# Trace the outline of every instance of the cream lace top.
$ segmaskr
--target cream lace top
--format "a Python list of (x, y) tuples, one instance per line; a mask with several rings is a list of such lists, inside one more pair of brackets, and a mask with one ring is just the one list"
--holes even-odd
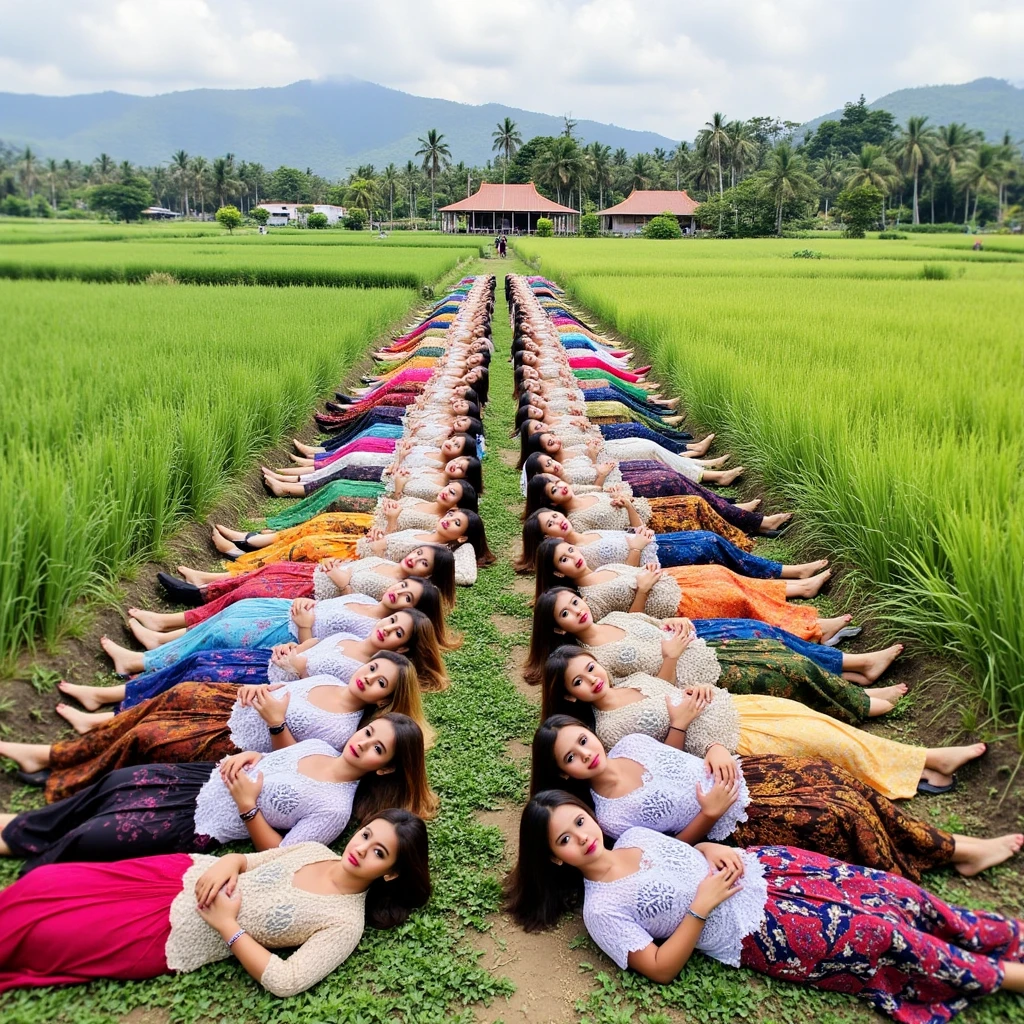
[[(393, 587), (398, 581), (393, 577), (375, 571), (382, 565), (394, 565), (387, 558), (371, 556), (347, 563), (347, 567), (351, 570), (349, 585), (354, 592), (372, 597), (376, 601), (380, 601), (389, 588)], [(318, 565), (313, 574), (314, 599), (322, 601), (339, 596), (339, 590), (327, 573)]]
[[(614, 573), (614, 577), (594, 585), (579, 588), (581, 595), (590, 607), (597, 620), (614, 611), (627, 612), (632, 605), (637, 589), (637, 578), (644, 570), (627, 564), (613, 563), (600, 566), (599, 572), (603, 574)], [(663, 575), (649, 592), (645, 608), (646, 613), (657, 618), (669, 618), (677, 616), (681, 593), (678, 583), (668, 575)]]
[[(679, 687), (647, 673), (639, 672), (623, 678), (614, 680), (612, 686), (635, 689), (643, 694), (645, 698), (609, 711), (602, 711), (594, 707), (595, 733), (607, 750), (629, 734), (644, 734), (660, 742), (667, 740), (670, 724), (666, 697), (674, 704), (681, 703), (682, 695)], [(687, 727), (684, 750), (702, 759), (713, 744), (721, 744), (731, 753), (735, 753), (739, 742), (740, 718), (732, 696), (727, 690), (715, 689), (713, 701)]]
[[(292, 881), (297, 871), (306, 865), (341, 858), (320, 843), (309, 842), (246, 855), (246, 870), (238, 877), (238, 892), (242, 895), (238, 923), (259, 943), (269, 949), (296, 948), (286, 959), (273, 953), (260, 980), (264, 988), (278, 997), (291, 996), (310, 988), (340, 966), (356, 948), (365, 926), (365, 893), (324, 895), (297, 888)], [(230, 958), (232, 954), (221, 936), (197, 913), (194, 889), (199, 877), (219, 859), (214, 855), (192, 854), (192, 866), (183, 874), (182, 889), (170, 906), (170, 932), (164, 949), (169, 969), (187, 973), (209, 963)]]
[[(401, 507), (396, 523), (396, 530), (400, 531), (409, 530), (435, 530), (440, 517), (436, 514), (427, 512), (417, 508), (424, 501), (414, 496), (404, 494), (397, 500)], [(379, 503), (374, 515), (373, 525), (382, 529), (386, 527), (387, 520)]]
[[(663, 631), (660, 621), (643, 613), (612, 612), (599, 621), (597, 625), (613, 625), (626, 633), (620, 640), (596, 646), (580, 645), (592, 651), (599, 662), (614, 676), (627, 676), (639, 671), (657, 675), (663, 661), (661, 646)], [(705, 685), (716, 685), (721, 673), (716, 650), (700, 638), (692, 641), (677, 661), (676, 680), (678, 686)]]
[[(629, 517), (626, 508), (612, 506), (610, 496), (603, 493), (596, 493), (585, 496), (592, 502), (587, 508), (572, 510), (565, 514), (576, 530), (580, 532), (602, 529), (614, 529), (625, 530), (630, 526)], [(646, 524), (651, 519), (652, 510), (647, 500), (643, 498), (632, 498), (632, 503), (642, 521)]]
[[(588, 565), (593, 571), (610, 563), (624, 564), (629, 556), (629, 548), (626, 531), (618, 529), (586, 531), (599, 534), (599, 539), (578, 547)], [(660, 564), (657, 556), (658, 546), (656, 537), (642, 549), (640, 556), (640, 564), (644, 565), (652, 562)]]
[[(627, 969), (629, 953), (644, 949), (657, 939), (668, 939), (681, 924), (701, 882), (708, 875), (709, 865), (703, 854), (687, 844), (641, 826), (626, 830), (615, 844), (615, 849), (640, 849), (642, 853), (638, 872), (611, 882), (585, 882), (583, 918), (590, 937), (620, 968)], [(739, 967), (742, 939), (761, 927), (768, 892), (762, 867), (754, 853), (743, 851), (744, 870), (740, 891), (714, 909), (707, 918), (696, 948), (723, 963)]]
[[(419, 535), (422, 531), (410, 529), (386, 535), (386, 553), (389, 560), (398, 562), (411, 551), (429, 541), (423, 541)], [(471, 544), (467, 542), (458, 546), (454, 551), (455, 579), (458, 585), (469, 586), (476, 582), (477, 576), (476, 556)], [(363, 558), (373, 553), (368, 539), (364, 537), (357, 540), (357, 553)]]

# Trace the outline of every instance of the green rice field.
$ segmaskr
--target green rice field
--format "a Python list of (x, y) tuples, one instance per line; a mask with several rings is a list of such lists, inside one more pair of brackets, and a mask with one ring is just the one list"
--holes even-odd
[[(1013, 732), (1024, 745), (1024, 484), (1024, 239), (1009, 237), (986, 238), (984, 252), (971, 252), (972, 236), (919, 236), (895, 241), (785, 240), (651, 242), (640, 240), (516, 240), (516, 249), (545, 275), (569, 289), (572, 298), (639, 344), (679, 390), (694, 422), (723, 433), (728, 449), (799, 513), (803, 530), (875, 585), (868, 594), (895, 634), (955, 655), (964, 667), (958, 684), (984, 700), (994, 732)], [(821, 258), (793, 258), (807, 246)]]
[(0, 410), (0, 657), (9, 657), (39, 634), (53, 640), (69, 608), (127, 561), (152, 550), (184, 519), (209, 509), (228, 475), (248, 466), (288, 428), (305, 421), (318, 396), (338, 384), (348, 366), (364, 355), (368, 342), (409, 309), (414, 297), (405, 289), (218, 288), (97, 285), (73, 282), (0, 281), (0, 334), (17, 341), (17, 357), (5, 361), (5, 398)]

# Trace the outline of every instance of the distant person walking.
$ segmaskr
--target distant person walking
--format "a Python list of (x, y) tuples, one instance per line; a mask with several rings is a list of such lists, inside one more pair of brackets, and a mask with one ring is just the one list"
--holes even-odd
[(494, 241), (494, 245), (496, 253), (500, 254), (501, 236), (497, 234)]
[(507, 242), (507, 238), (503, 235), (499, 238), (498, 248), (499, 256), (502, 258), (506, 258)]

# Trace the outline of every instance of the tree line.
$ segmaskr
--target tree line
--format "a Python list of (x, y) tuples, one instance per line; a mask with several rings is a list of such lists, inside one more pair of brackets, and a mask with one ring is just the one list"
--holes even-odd
[(516, 123), (507, 117), (492, 131), (492, 158), (480, 167), (454, 161), (446, 136), (434, 127), (425, 132), (405, 165), (361, 166), (334, 182), (312, 171), (283, 166), (272, 170), (229, 153), (213, 159), (179, 150), (158, 166), (142, 167), (101, 154), (92, 162), (45, 160), (28, 148), (18, 149), (0, 142), (0, 213), (43, 216), (92, 210), (128, 219), (153, 202), (189, 216), (206, 217), (230, 202), (246, 215), (262, 201), (334, 204), (362, 212), (359, 220), (435, 222), (438, 207), (470, 196), (482, 182), (536, 183), (543, 195), (588, 213), (616, 204), (636, 189), (686, 189), (698, 203), (701, 224), (721, 234), (750, 235), (780, 233), (784, 226), (813, 226), (856, 207), (876, 210), (879, 225), (1019, 223), (1024, 189), (1021, 148), (1008, 134), (996, 144), (965, 124), (931, 125), (927, 117), (912, 117), (901, 127), (889, 111), (868, 109), (863, 97), (846, 105), (839, 120), (827, 120), (797, 140), (797, 123), (767, 116), (735, 121), (715, 112), (692, 142), (636, 154), (579, 138), (575, 121), (566, 115), (560, 135), (524, 139)]

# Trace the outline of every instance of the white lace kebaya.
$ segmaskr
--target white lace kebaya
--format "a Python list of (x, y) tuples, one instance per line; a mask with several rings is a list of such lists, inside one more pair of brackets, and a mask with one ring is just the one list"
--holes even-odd
[[(702, 811), (696, 797), (697, 784), (706, 794), (715, 783), (700, 758), (668, 746), (646, 735), (633, 734), (623, 738), (607, 753), (608, 759), (625, 758), (638, 764), (644, 769), (640, 787), (625, 795), (609, 799), (592, 790), (596, 818), (604, 833), (616, 838), (632, 827), (640, 826), (664, 833), (678, 834)], [(739, 823), (747, 820), (746, 808), (751, 800), (740, 770), (740, 796), (707, 833), (707, 838), (715, 841), (727, 838)]]
[[(359, 593), (351, 593), (316, 602), (314, 609), (314, 620), (311, 631), (313, 637), (320, 639), (340, 633), (349, 633), (365, 639), (378, 623), (377, 619), (360, 613), (378, 602), (367, 595)], [(298, 637), (298, 629), (293, 621), (289, 621), (289, 629), (293, 637)], [(349, 606), (364, 606), (361, 610), (357, 607)]]
[[(329, 845), (341, 835), (349, 821), (358, 782), (330, 782), (313, 779), (300, 772), (300, 761), (313, 754), (339, 758), (339, 752), (322, 740), (310, 739), (264, 755), (258, 762), (245, 772), (251, 779), (262, 772), (264, 785), (256, 803), (268, 824), (278, 832), (285, 833), (280, 845), (285, 846), (312, 841)], [(237, 805), (221, 779), (219, 768), (215, 768), (210, 778), (203, 786), (197, 798), (194, 826), (196, 834), (209, 836), (222, 843), (250, 838), (246, 825), (240, 819)]]
[[(615, 843), (614, 849), (640, 849), (642, 853), (639, 869), (633, 874), (611, 882), (585, 881), (583, 919), (590, 937), (621, 969), (628, 968), (628, 954), (644, 949), (654, 941), (671, 937), (683, 920), (701, 882), (710, 872), (706, 858), (692, 846), (646, 828), (637, 827), (628, 829)], [(740, 891), (710, 912), (695, 948), (709, 956), (731, 966), (740, 967), (743, 938), (757, 930), (763, 920), (768, 891), (761, 864), (752, 852), (741, 851), (744, 867)]]

